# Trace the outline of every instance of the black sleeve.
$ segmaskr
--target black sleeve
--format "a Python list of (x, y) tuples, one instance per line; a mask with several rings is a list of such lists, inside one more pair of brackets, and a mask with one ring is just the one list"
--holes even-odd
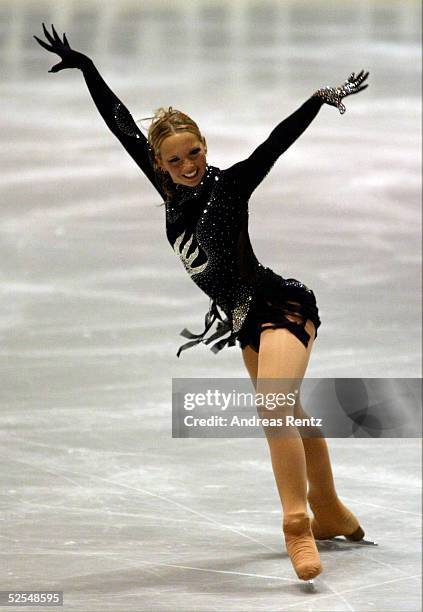
[(239, 187), (246, 195), (250, 195), (265, 177), (280, 155), (290, 147), (293, 143), (304, 131), (316, 116), (323, 103), (322, 99), (315, 97), (311, 97), (299, 108), (287, 118), (277, 125), (266, 140), (254, 150), (254, 152), (246, 159), (237, 163), (224, 171), (229, 178), (237, 183)]
[(150, 159), (148, 141), (137, 126), (128, 110), (111, 90), (102, 78), (94, 64), (88, 57), (81, 69), (90, 93), (96, 106), (108, 127), (121, 143), (163, 198), (166, 199), (166, 195), (157, 181), (152, 163)]

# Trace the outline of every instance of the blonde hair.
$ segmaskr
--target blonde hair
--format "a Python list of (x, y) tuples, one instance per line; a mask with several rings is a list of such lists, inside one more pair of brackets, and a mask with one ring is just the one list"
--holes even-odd
[(166, 138), (179, 132), (190, 132), (196, 136), (203, 144), (207, 152), (207, 147), (205, 139), (202, 135), (197, 124), (187, 115), (176, 109), (170, 106), (166, 109), (161, 107), (156, 110), (153, 117), (149, 117), (141, 120), (150, 120), (151, 122), (148, 132), (148, 140), (150, 160), (155, 172), (158, 183), (163, 190), (168, 200), (175, 191), (175, 186), (168, 172), (162, 169), (156, 159), (161, 157), (160, 150), (162, 143)]
[(152, 119), (148, 132), (148, 141), (155, 156), (160, 157), (160, 148), (164, 139), (179, 132), (191, 132), (206, 146), (205, 140), (200, 131), (198, 126), (189, 116), (170, 106), (166, 109), (162, 107), (156, 110)]

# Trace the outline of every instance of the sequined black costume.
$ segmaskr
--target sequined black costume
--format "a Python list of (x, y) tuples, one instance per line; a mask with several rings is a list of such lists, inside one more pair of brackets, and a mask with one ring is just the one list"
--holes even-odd
[[(312, 96), (296, 111), (277, 126), (266, 140), (246, 159), (224, 170), (209, 165), (200, 184), (194, 188), (175, 184), (170, 195), (166, 194), (160, 176), (153, 167), (151, 153), (147, 140), (133, 120), (129, 112), (104, 82), (90, 59), (82, 68), (87, 85), (97, 107), (108, 126), (142, 170), (166, 202), (166, 233), (170, 243), (193, 280), (212, 300), (205, 318), (205, 330), (200, 334), (193, 334), (185, 329), (181, 334), (190, 339), (177, 353), (200, 342), (208, 344), (216, 341), (211, 348), (215, 353), (226, 345), (233, 346), (237, 338), (242, 348), (249, 344), (258, 352), (262, 323), (272, 323), (271, 328), (286, 327), (307, 347), (309, 336), (303, 325), (310, 318), (317, 329), (320, 324), (314, 293), (307, 287), (295, 279), (285, 279), (259, 263), (253, 252), (248, 233), (248, 200), (280, 155), (300, 136), (317, 114), (324, 101), (319, 97)], [(286, 314), (296, 314), (298, 322), (288, 319)], [(206, 337), (216, 321), (217, 329)]]

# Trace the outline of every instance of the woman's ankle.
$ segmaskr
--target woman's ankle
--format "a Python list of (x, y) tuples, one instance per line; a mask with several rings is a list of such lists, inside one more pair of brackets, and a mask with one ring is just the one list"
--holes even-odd
[(304, 511), (300, 511), (288, 513), (284, 514), (283, 523), (283, 529), (284, 533), (288, 533), (291, 535), (298, 535), (303, 533), (307, 531), (311, 528), (311, 520), (309, 516), (305, 510)]
[(338, 496), (336, 492), (328, 496), (324, 497), (321, 494), (311, 493), (308, 494), (308, 500), (309, 504), (312, 508), (314, 507), (323, 508), (331, 506), (335, 504), (340, 501)]

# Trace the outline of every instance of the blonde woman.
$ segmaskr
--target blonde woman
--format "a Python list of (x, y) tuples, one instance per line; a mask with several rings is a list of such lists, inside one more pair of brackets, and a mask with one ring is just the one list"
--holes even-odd
[[(368, 73), (352, 74), (341, 87), (319, 89), (297, 110), (274, 129), (266, 140), (247, 158), (224, 170), (208, 165), (206, 141), (195, 122), (187, 115), (172, 108), (158, 110), (152, 120), (147, 139), (141, 132), (128, 111), (103, 80), (90, 58), (71, 49), (65, 34), (60, 38), (53, 26), (50, 34), (43, 24), (46, 41), (35, 38), (43, 48), (60, 56), (61, 61), (49, 71), (55, 73), (67, 68), (77, 68), (81, 70), (95, 104), (106, 123), (153, 185), (165, 202), (167, 237), (191, 278), (211, 299), (203, 333), (194, 334), (185, 329), (182, 333), (189, 341), (179, 348), (179, 353), (199, 343), (211, 344), (214, 352), (239, 342), (247, 370), (257, 390), (264, 391), (262, 380), (272, 380), (286, 391), (303, 379), (320, 322), (314, 292), (296, 279), (282, 277), (260, 264), (254, 254), (248, 234), (248, 200), (279, 157), (301, 134), (313, 120), (324, 103), (337, 107), (341, 113), (345, 112), (343, 97), (363, 91)], [(283, 530), (288, 553), (298, 577), (303, 580), (311, 580), (321, 572), (322, 568), (315, 541), (341, 535), (360, 541), (364, 535), (357, 519), (342, 503), (336, 494), (326, 442), (323, 437), (302, 437), (297, 429), (289, 436), (277, 435), (265, 428), (275, 478), (283, 509)], [(288, 413), (298, 417), (306, 416), (298, 400)], [(307, 500), (314, 514), (312, 521), (307, 512)]]

